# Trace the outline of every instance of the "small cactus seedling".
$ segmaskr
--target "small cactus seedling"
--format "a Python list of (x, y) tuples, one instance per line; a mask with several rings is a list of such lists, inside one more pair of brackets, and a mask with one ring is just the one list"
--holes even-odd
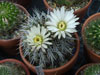
[(19, 27), (17, 26), (21, 23), (22, 23), (24, 15), (25, 16), (23, 12), (13, 3), (6, 1), (1, 1), (0, 4), (0, 37), (2, 40), (2, 37), (7, 36), (9, 33), (11, 35), (13, 31), (17, 28)]
[(97, 19), (89, 23), (85, 29), (85, 38), (87, 42), (87, 45), (94, 49), (97, 54), (100, 54), (100, 19)]
[(91, 65), (86, 67), (81, 73), (81, 75), (100, 75), (100, 64), (93, 64)]

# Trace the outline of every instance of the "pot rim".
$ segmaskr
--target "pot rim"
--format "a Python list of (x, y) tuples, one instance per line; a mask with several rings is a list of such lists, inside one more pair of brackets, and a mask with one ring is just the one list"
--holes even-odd
[[(89, 6), (91, 4), (92, 0), (89, 0), (89, 1), (84, 7), (79, 9), (74, 12), (75, 13), (79, 12), (83, 10)], [(50, 7), (47, 1), (48, 0), (43, 0), (44, 3), (47, 9), (50, 9), (52, 12), (53, 8), (51, 7)]]
[[(67, 67), (72, 64), (73, 64), (73, 62), (77, 59), (80, 48), (80, 41), (77, 33), (74, 33), (77, 40), (76, 39), (76, 44), (77, 48), (76, 46), (76, 51), (74, 55), (68, 62), (61, 66), (57, 68), (49, 69), (43, 69), (44, 72), (55, 72), (60, 71), (60, 70), (65, 68), (66, 67)], [(28, 62), (30, 61), (27, 61), (24, 57), (22, 50), (21, 46), (20, 48), (19, 46), (20, 55), (25, 64), (29, 66), (27, 67), (34, 69), (35, 71), (35, 66), (33, 66), (33, 65)]]
[(25, 65), (23, 65), (25, 64), (20, 61), (15, 59), (2, 59), (4, 60), (0, 60), (0, 64), (7, 62), (14, 62), (20, 64), (23, 69), (24, 69), (27, 74), (28, 75), (30, 75), (30, 73), (28, 69)]
[(84, 35), (83, 37), (85, 27), (86, 27), (88, 23), (96, 18), (96, 16), (100, 16), (100, 13), (97, 13), (91, 16), (87, 19), (86, 20), (83, 25), (82, 28), (82, 32), (81, 30), (82, 35), (83, 39), (82, 37), (84, 45), (86, 48), (87, 51), (88, 49), (88, 53), (89, 52), (93, 55), (99, 58), (100, 58), (100, 56), (94, 52), (93, 51), (93, 50), (88, 48), (86, 44), (86, 41), (84, 39)]
[(100, 63), (88, 63), (90, 64), (86, 64), (82, 66), (76, 71), (75, 75), (79, 75), (79, 73), (87, 67), (94, 64), (100, 64)]

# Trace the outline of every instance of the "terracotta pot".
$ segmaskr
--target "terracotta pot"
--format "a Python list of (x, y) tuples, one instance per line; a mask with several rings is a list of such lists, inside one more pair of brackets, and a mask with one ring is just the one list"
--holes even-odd
[(84, 45), (84, 52), (87, 54), (85, 54), (88, 59), (92, 62), (96, 62), (96, 63), (100, 62), (100, 56), (93, 52), (93, 50), (88, 48), (86, 44), (86, 42), (84, 38), (85, 38), (84, 35), (84, 30), (87, 24), (93, 20), (98, 19), (96, 18), (100, 18), (100, 13), (96, 13), (98, 14), (95, 14), (91, 16), (87, 19), (83, 25), (82, 30), (82, 34)]
[[(75, 33), (75, 36), (77, 40), (76, 41), (76, 51), (74, 55), (69, 61), (70, 62), (68, 62), (64, 65), (60, 67), (52, 69), (45, 69), (43, 70), (45, 74), (46, 75), (60, 75), (65, 72), (67, 72), (71, 67), (72, 69), (72, 67), (75, 63), (77, 59), (80, 47), (80, 43), (79, 38), (77, 33)], [(20, 49), (20, 54), (22, 59), (27, 66), (28, 66), (30, 70), (36, 73), (35, 66), (31, 65), (28, 60), (24, 57), (22, 48), (20, 47), (19, 51)]]
[(23, 69), (25, 70), (26, 74), (26, 75), (30, 75), (30, 73), (28, 69), (21, 61), (14, 59), (3, 59), (5, 60), (1, 60), (0, 63), (1, 64), (7, 62), (14, 62), (20, 64)]
[[(86, 6), (74, 12), (74, 14), (78, 16), (80, 18), (79, 21), (80, 22), (83, 18), (84, 17), (86, 12), (87, 12), (88, 8), (92, 2), (92, 0), (90, 0)], [(47, 1), (48, 0), (43, 0), (44, 4), (45, 4), (46, 8), (52, 11), (53, 9), (54, 8), (50, 7)]]
[[(27, 7), (31, 2), (32, 4), (32, 0), (5, 0), (7, 1), (13, 2), (24, 6)], [(0, 0), (0, 1), (4, 1), (4, 0)]]
[[(89, 66), (93, 65), (94, 63), (93, 63), (88, 64), (84, 65), (81, 67), (76, 71), (75, 75), (80, 75), (81, 70), (82, 71)], [(95, 64), (99, 64), (97, 63), (95, 63)]]
[[(1, 50), (7, 54), (11, 56), (13, 56), (17, 55), (18, 50), (16, 50), (18, 47), (20, 38), (13, 38), (15, 39), (3, 40), (1, 38), (0, 43), (0, 50)], [(29, 16), (29, 14), (27, 10), (22, 6), (18, 4), (14, 4), (23, 11), (24, 11), (27, 16)]]

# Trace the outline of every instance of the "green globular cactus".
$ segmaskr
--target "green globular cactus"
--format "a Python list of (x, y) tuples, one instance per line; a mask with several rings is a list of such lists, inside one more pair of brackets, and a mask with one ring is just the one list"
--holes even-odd
[[(1, 36), (0, 38), (3, 39), (5, 38), (2, 38), (2, 36), (8, 36), (10, 34), (11, 37), (12, 32), (18, 28), (18, 25), (22, 23), (24, 19), (25, 15), (23, 11), (22, 11), (13, 3), (6, 1), (1, 1), (0, 4), (0, 36)], [(8, 39), (8, 38), (7, 37), (7, 39)]]
[(16, 19), (19, 13), (19, 9), (17, 8), (16, 7), (13, 3), (7, 2), (0, 2), (0, 29), (7, 30), (11, 29), (14, 25), (14, 24), (17, 19)]
[(6, 62), (1, 64), (0, 65), (0, 75), (26, 75), (26, 73), (24, 69), (22, 68), (20, 64), (13, 62)]
[(90, 22), (85, 29), (85, 38), (87, 42), (87, 45), (94, 49), (97, 54), (100, 54), (100, 19), (96, 19), (96, 20)]
[(0, 75), (13, 75), (10, 73), (12, 73), (11, 69), (7, 66), (1, 65), (0, 66)]
[(81, 75), (100, 75), (100, 64), (94, 64), (92, 65), (91, 65), (85, 68), (81, 73)]

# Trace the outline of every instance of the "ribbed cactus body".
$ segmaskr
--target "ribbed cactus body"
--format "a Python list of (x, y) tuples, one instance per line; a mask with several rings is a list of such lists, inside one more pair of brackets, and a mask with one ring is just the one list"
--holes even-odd
[(89, 66), (86, 68), (84, 70), (81, 75), (100, 75), (100, 64), (94, 64), (90, 66)]
[(17, 19), (18, 13), (19, 15), (19, 10), (13, 3), (7, 2), (0, 2), (0, 29), (4, 30), (8, 30), (12, 28), (15, 24)]
[(7, 1), (1, 1), (0, 4), (0, 39), (10, 39), (14, 37), (15, 33), (15, 31), (18, 31), (21, 26), (25, 21), (27, 16), (23, 10), (19, 8), (21, 7), (18, 6), (21, 6)]
[(85, 31), (85, 39), (87, 42), (87, 43), (90, 47), (95, 49), (96, 51), (100, 50), (100, 19), (99, 19), (92, 21), (86, 26)]
[(0, 75), (26, 75), (26, 73), (22, 66), (18, 63), (12, 62), (7, 62), (0, 64)]
[(12, 73), (10, 68), (6, 66), (2, 65), (0, 65), (0, 75), (13, 75), (10, 73)]

